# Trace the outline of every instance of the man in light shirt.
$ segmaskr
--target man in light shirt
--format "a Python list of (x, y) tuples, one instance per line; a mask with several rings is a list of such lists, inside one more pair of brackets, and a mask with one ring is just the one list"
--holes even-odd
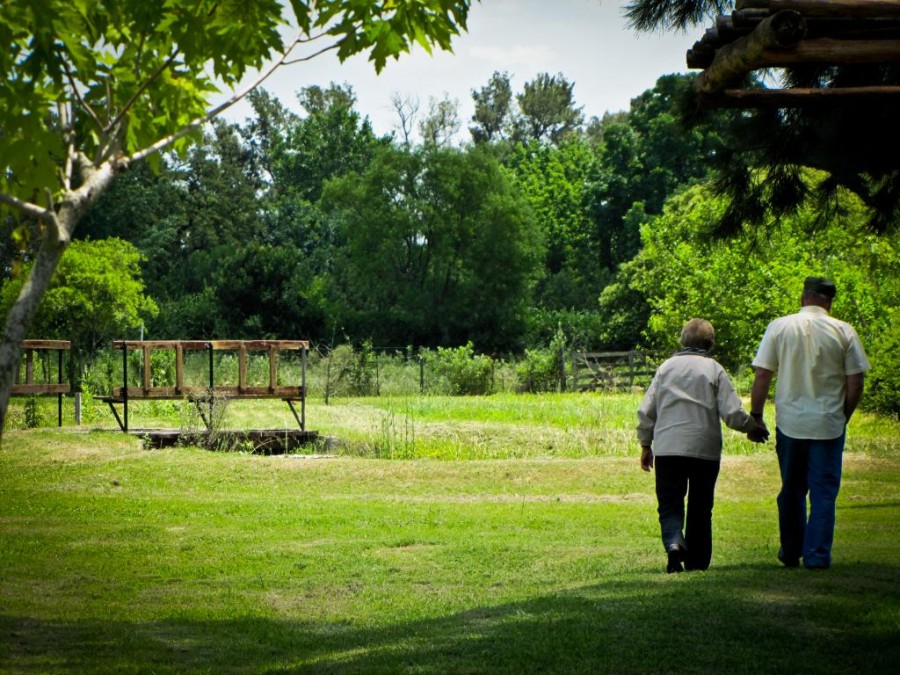
[[(761, 420), (772, 377), (777, 374), (775, 398), (776, 416), (776, 448), (782, 480), (781, 490), (777, 498), (781, 547), (777, 557), (787, 567), (798, 567), (801, 557), (805, 568), (824, 569), (830, 567), (835, 519), (835, 504), (840, 485), (846, 426), (862, 396), (865, 373), (870, 367), (856, 331), (848, 324), (829, 315), (836, 292), (835, 283), (823, 277), (809, 277), (805, 280), (800, 312), (775, 319), (768, 325), (753, 363), (755, 377), (751, 393), (751, 414)], [(809, 514), (807, 519), (807, 493), (809, 497)]]

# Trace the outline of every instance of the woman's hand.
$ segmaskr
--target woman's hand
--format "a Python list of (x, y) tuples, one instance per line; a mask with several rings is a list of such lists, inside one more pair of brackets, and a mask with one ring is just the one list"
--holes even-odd
[(649, 472), (653, 466), (653, 455), (652, 450), (650, 446), (643, 446), (641, 456), (641, 468), (645, 471)]

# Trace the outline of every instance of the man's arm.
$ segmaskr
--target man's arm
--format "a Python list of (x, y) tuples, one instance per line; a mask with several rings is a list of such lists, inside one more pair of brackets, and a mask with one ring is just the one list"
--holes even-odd
[(846, 376), (846, 392), (844, 406), (845, 421), (848, 423), (853, 413), (857, 407), (861, 399), (864, 388), (864, 372)]
[(753, 416), (761, 420), (774, 372), (765, 368), (757, 367), (755, 371), (755, 376), (751, 391), (751, 402), (750, 409)]

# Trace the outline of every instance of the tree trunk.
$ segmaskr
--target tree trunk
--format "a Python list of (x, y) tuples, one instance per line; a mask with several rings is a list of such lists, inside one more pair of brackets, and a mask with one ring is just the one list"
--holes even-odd
[(61, 258), (71, 239), (72, 232), (91, 205), (95, 203), (112, 182), (116, 172), (127, 167), (127, 160), (110, 160), (96, 167), (79, 157), (77, 162), (82, 184), (75, 190), (67, 191), (55, 209), (47, 211), (42, 242), (28, 277), (18, 297), (8, 313), (0, 343), (0, 442), (7, 415), (12, 386), (14, 382), (20, 353), (19, 343), (26, 338), (33, 319)]
[(68, 238), (61, 238), (50, 226), (46, 226), (46, 231), (33, 266), (19, 295), (9, 312), (0, 343), (0, 435), (5, 424), (9, 404), (11, 388), (14, 383), (20, 352), (19, 343), (27, 337), (28, 330), (45, 292), (48, 288), (54, 272), (68, 243)]

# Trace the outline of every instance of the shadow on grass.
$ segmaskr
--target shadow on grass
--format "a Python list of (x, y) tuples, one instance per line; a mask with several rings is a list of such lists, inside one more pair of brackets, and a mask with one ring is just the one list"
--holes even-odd
[(267, 672), (326, 672), (523, 673), (527, 672), (682, 673), (894, 673), (900, 658), (900, 590), (896, 566), (848, 563), (824, 572), (763, 567), (732, 567), (685, 575), (639, 574), (520, 602), (475, 608), (450, 615), (410, 622), (393, 622), (387, 615), (382, 626), (357, 626), (350, 620), (329, 623), (250, 617), (208, 622), (176, 619), (150, 623), (102, 621), (50, 622), (16, 616), (8, 610), (0, 618), (0, 672)]
[(873, 509), (892, 508), (900, 507), (900, 502), (894, 501), (885, 502), (865, 503), (855, 504), (857, 503), (841, 504), (838, 507), (838, 511), (843, 510)]

